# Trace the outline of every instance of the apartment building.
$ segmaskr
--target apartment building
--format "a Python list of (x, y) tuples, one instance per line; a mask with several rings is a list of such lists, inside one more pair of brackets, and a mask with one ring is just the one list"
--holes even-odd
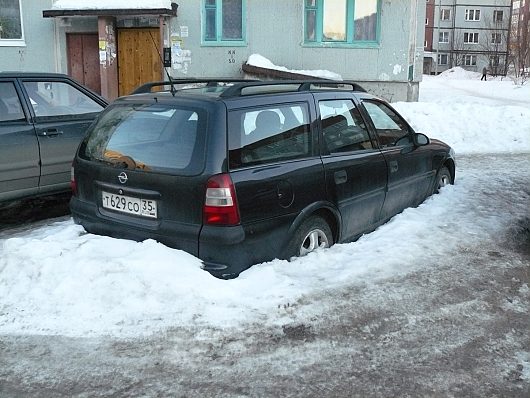
[(423, 70), (425, 74), (437, 74), (453, 67), (459, 66), (472, 71), (481, 71), (485, 66), (492, 75), (505, 74), (508, 63), (512, 9), (512, 0), (426, 0), (426, 16), (432, 16), (425, 19), (424, 65)]

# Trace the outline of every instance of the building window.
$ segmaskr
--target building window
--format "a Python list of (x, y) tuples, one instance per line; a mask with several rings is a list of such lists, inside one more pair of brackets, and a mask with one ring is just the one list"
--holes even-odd
[(491, 36), (491, 44), (501, 44), (502, 42), (502, 37), (501, 33), (492, 33)]
[(373, 42), (374, 44), (378, 39), (378, 33), (380, 0), (366, 0), (362, 1), (348, 0), (305, 0), (305, 43), (348, 44)]
[(464, 58), (464, 65), (467, 66), (476, 66), (477, 58), (477, 56), (475, 55), (465, 55)]
[(464, 43), (467, 44), (475, 44), (479, 42), (479, 33), (477, 32), (464, 32)]
[(493, 15), (493, 21), (496, 22), (502, 22), (503, 20), (503, 11), (501, 10), (494, 10)]
[(438, 57), (438, 65), (447, 65), (448, 63), (448, 55), (446, 54), (439, 54)]
[(243, 19), (245, 0), (204, 0), (203, 17), (203, 32), (204, 44), (226, 43), (232, 45), (236, 42), (244, 43), (244, 38)]
[(441, 20), (446, 21), (450, 20), (451, 10), (449, 9), (441, 9), (440, 18)]
[(496, 56), (490, 56), (490, 65), (495, 67), (499, 66), (500, 62), (500, 58), (497, 54)]
[(0, 46), (19, 45), (24, 45), (24, 40), (21, 7), (19, 0), (2, 0), (0, 3)]
[(465, 20), (468, 21), (480, 21), (480, 10), (474, 9), (466, 9), (465, 14)]
[(443, 32), (439, 32), (439, 43), (449, 43), (449, 32), (447, 31), (441, 31)]

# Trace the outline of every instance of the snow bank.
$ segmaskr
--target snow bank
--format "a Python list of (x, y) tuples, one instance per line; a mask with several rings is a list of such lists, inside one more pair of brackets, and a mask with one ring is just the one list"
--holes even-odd
[(339, 74), (326, 70), (292, 70), (287, 68), (283, 66), (278, 66), (274, 64), (268, 59), (258, 54), (253, 54), (247, 59), (247, 64), (258, 67), (299, 74), (311, 76), (328, 79), (335, 80), (343, 80)]
[(150, 8), (157, 9), (161, 8), (164, 9), (171, 9), (171, 4), (172, 0), (56, 0), (53, 5), (53, 9), (152, 9)]
[(466, 71), (461, 68), (455, 68), (436, 77), (424, 76), (420, 86), (420, 102), (412, 103), (399, 102), (392, 105), (406, 118), (416, 131), (424, 133), (433, 138), (437, 138), (451, 145), (457, 153), (507, 153), (530, 152), (530, 85), (516, 87), (510, 79), (480, 82), (480, 74)]

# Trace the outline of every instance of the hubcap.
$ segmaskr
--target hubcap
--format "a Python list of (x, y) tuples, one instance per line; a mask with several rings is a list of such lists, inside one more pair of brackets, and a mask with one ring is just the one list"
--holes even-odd
[(319, 248), (325, 248), (329, 246), (328, 239), (326, 235), (321, 229), (316, 229), (309, 232), (304, 239), (300, 248), (300, 256), (303, 256)]
[(444, 175), (442, 176), (441, 177), (439, 183), (439, 188), (445, 187), (446, 186), (450, 184), (449, 177), (450, 176)]

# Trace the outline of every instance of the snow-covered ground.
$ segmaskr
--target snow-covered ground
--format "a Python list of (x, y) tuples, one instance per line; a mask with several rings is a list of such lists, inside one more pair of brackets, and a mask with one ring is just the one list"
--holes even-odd
[[(290, 263), (278, 260), (252, 267), (235, 280), (227, 281), (218, 280), (201, 270), (199, 260), (184, 252), (168, 248), (154, 241), (139, 243), (87, 234), (70, 220), (53, 222), (0, 240), (0, 333), (27, 334), (57, 334), (71, 336), (111, 335), (116, 336), (136, 336), (186, 324), (231, 327), (258, 320), (279, 325), (285, 320), (275, 314), (278, 307), (320, 290), (343, 286), (353, 281), (372, 280), (412, 272), (418, 267), (418, 256), (426, 264), (445, 254), (461, 240), (473, 242), (504, 228), (507, 221), (500, 216), (477, 221), (468, 211), (471, 189), (481, 176), (458, 168), (456, 186), (449, 187), (417, 208), (407, 210), (374, 232), (353, 243), (339, 245)], [(444, 140), (456, 149), (457, 155), (475, 153), (530, 152), (530, 106), (523, 100), (530, 97), (530, 86), (517, 88), (509, 81), (480, 81), (465, 74), (457, 81), (453, 76), (425, 77), (420, 102), (395, 104), (417, 130)], [(381, 248), (394, 247), (391, 256)]]

